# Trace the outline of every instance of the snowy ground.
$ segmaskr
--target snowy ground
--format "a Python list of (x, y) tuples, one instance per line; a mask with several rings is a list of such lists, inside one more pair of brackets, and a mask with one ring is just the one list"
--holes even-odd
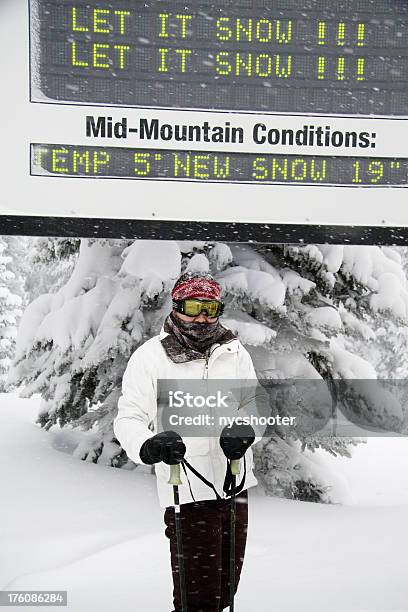
[[(25, 400), (4, 393), (0, 398), (0, 479), (3, 495), (0, 511), (0, 589), (62, 589), (68, 591), (68, 612), (168, 612), (172, 609), (168, 544), (163, 532), (162, 513), (158, 506), (153, 478), (141, 468), (134, 471), (119, 470), (80, 461), (72, 457), (63, 446), (67, 438), (53, 431), (47, 433), (33, 424), (37, 406), (37, 399)], [(259, 490), (251, 490), (249, 542), (235, 612), (389, 612), (408, 612), (408, 586), (406, 557), (408, 549), (407, 521), (408, 501), (408, 439), (374, 439), (357, 450), (352, 461), (328, 459), (328, 465), (349, 482), (352, 504), (326, 506), (264, 497)]]

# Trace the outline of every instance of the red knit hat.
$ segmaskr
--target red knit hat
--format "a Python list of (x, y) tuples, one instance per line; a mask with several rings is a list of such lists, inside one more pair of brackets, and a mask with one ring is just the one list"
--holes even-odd
[(174, 286), (172, 292), (172, 299), (176, 301), (191, 298), (207, 300), (220, 300), (221, 296), (221, 287), (210, 274), (194, 272), (186, 273), (179, 277)]

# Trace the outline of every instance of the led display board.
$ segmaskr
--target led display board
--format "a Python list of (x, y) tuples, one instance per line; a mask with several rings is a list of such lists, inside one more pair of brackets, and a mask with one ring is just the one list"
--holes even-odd
[(402, 159), (286, 155), (265, 155), (153, 149), (145, 150), (114, 147), (90, 147), (66, 145), (32, 144), (31, 171), (36, 177), (45, 175), (63, 177), (113, 178), (226, 182), (272, 184), (374, 186), (403, 186), (408, 184), (408, 158)]
[(270, 112), (401, 116), (408, 115), (408, 4), (401, 0), (229, 0), (191, 2), (122, 0), (118, 2), (73, 0), (30, 0), (33, 57), (32, 82), (32, 98), (61, 102), (165, 108), (187, 108)]

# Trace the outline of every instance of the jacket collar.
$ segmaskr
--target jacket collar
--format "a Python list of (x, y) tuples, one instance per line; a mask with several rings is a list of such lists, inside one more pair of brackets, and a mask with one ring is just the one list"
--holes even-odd
[[(169, 333), (169, 328), (164, 324), (159, 334), (159, 339), (168, 357), (175, 363), (185, 363), (190, 361), (204, 358), (202, 353), (186, 347), (182, 347), (172, 333)], [(230, 329), (224, 336), (222, 343), (216, 343), (210, 347), (209, 356), (215, 351), (217, 347), (221, 347), (217, 354), (220, 354), (227, 351), (233, 353), (238, 352), (239, 341)]]

